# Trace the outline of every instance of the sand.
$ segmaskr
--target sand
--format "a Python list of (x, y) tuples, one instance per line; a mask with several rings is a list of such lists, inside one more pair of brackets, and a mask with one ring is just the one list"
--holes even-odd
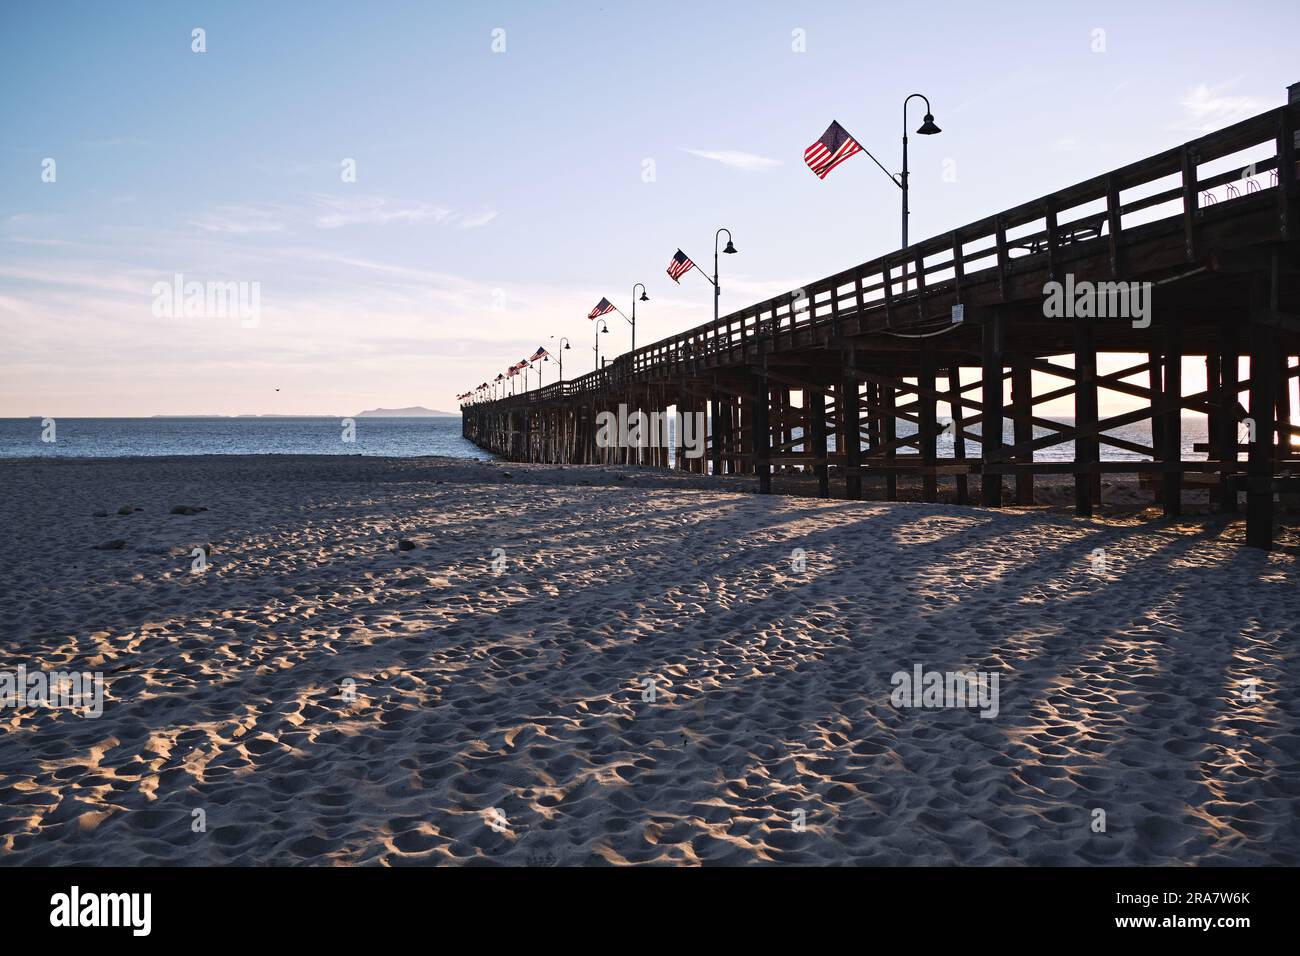
[[(0, 667), (101, 670), (108, 690), (100, 718), (34, 706), (0, 709), (0, 863), (7, 864), (1038, 864), (1300, 864), (1300, 656), (1296, 534), (1284, 528), (1279, 552), (1245, 550), (1240, 521), (1076, 519), (1065, 513), (753, 495), (745, 478), (722, 482), (628, 470), (336, 457), (0, 461), (0, 572), (9, 601), (0, 629)], [(999, 675), (999, 712), (895, 707), (891, 674), (923, 668)], [(194, 547), (211, 546), (207, 570), (191, 571)], [(208, 509), (171, 515), (176, 504)]]

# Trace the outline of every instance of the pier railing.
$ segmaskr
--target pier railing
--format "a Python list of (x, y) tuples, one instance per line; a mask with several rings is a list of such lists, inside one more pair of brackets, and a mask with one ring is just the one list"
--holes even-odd
[[(1171, 149), (875, 259), (619, 356), (603, 369), (497, 401), (533, 403), (617, 390), (637, 381), (649, 381), (711, 367), (748, 362), (765, 353), (796, 346), (809, 328), (835, 336), (851, 318), (855, 332), (921, 334), (951, 325), (953, 312), (938, 305), (990, 304), (1012, 300), (1014, 279), (1031, 275), (1059, 278), (1070, 261), (1105, 250), (1112, 278), (1127, 274), (1126, 254), (1141, 241), (1154, 238), (1168, 248), (1171, 236), (1181, 233), (1185, 261), (1194, 263), (1205, 254), (1198, 241), (1204, 224), (1271, 207), (1277, 208), (1275, 239), (1294, 238), (1297, 185), (1295, 130), (1300, 107), (1285, 105)], [(1274, 154), (1201, 177), (1200, 167), (1271, 143)], [(1228, 186), (1224, 200), (1209, 191)]]

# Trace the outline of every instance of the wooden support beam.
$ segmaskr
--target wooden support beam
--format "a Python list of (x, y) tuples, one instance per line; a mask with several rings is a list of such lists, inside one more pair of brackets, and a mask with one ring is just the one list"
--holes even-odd
[(1284, 353), (1277, 356), (1277, 387), (1276, 403), (1277, 439), (1275, 450), (1275, 461), (1280, 462), (1290, 456), (1291, 440), (1291, 424), (1289, 362), (1289, 357)]
[[(1003, 448), (1003, 320), (1000, 313), (994, 312), (985, 321), (982, 331), (982, 394), (981, 455), (984, 461), (998, 460)], [(981, 501), (985, 507), (1000, 507), (1002, 503), (1002, 477), (983, 475), (981, 479)]]
[[(934, 353), (923, 344), (919, 354), (918, 391), (927, 396), (920, 400), (919, 433), (922, 465), (932, 469), (937, 459), (936, 391)], [(927, 502), (937, 502), (937, 480), (931, 470), (923, 474), (923, 500)]]
[[(896, 464), (896, 420), (895, 416), (896, 394), (893, 384), (881, 384), (879, 405), (881, 413), (883, 446), (885, 450), (884, 455), (887, 467)], [(897, 476), (892, 472), (886, 477), (886, 488), (887, 500), (893, 501), (897, 500)]]
[[(1094, 320), (1090, 318), (1077, 318), (1074, 323), (1076, 387), (1076, 427), (1083, 430), (1097, 429), (1098, 413), (1095, 332)], [(1077, 515), (1087, 517), (1093, 515), (1093, 480), (1089, 474), (1075, 473), (1075, 510)], [(1075, 438), (1075, 462), (1090, 466), (1100, 460), (1099, 442), (1095, 435), (1082, 434)]]
[[(772, 422), (769, 415), (769, 426), (774, 434), (777, 445), (784, 448), (793, 440), (792, 431), (789, 424), (792, 417), (792, 403), (791, 390), (786, 380), (776, 376), (769, 371), (767, 376), (769, 385), (774, 385), (772, 392), (774, 396), (773, 405), (777, 421)], [(785, 466), (781, 466), (777, 471), (786, 471)], [(808, 442), (806, 428), (804, 442)], [(808, 389), (802, 389), (806, 398)]]
[[(954, 364), (949, 367), (948, 374), (950, 416), (952, 421), (953, 449), (954, 458), (965, 459), (965, 441), (962, 405), (959, 400), (961, 389), (960, 365)], [(965, 473), (956, 475), (957, 501), (958, 505), (965, 505), (969, 503), (968, 477)]]
[(710, 401), (710, 445), (712, 474), (717, 476), (722, 474), (722, 401), (721, 394), (715, 386)]
[(744, 438), (743, 428), (739, 427), (742, 398), (735, 395), (727, 395), (724, 401), (722, 428), (725, 448), (727, 453), (724, 459), (724, 469), (727, 475), (734, 475), (740, 473), (744, 452), (743, 446)]
[(1255, 434), (1249, 450), (1247, 497), (1247, 545), (1266, 550), (1271, 549), (1273, 540), (1273, 496), (1271, 484), (1274, 457), (1273, 446), (1275, 430), (1273, 419), (1276, 406), (1277, 332), (1266, 325), (1252, 324), (1250, 331), (1251, 388), (1249, 402), (1250, 416), (1254, 423)]
[(829, 486), (827, 454), (826, 401), (823, 392), (805, 391), (803, 395), (810, 445), (806, 450), (810, 452), (814, 462), (813, 469), (818, 481), (818, 496), (824, 498), (829, 497)]
[[(1182, 382), (1181, 373), (1182, 355), (1181, 330), (1175, 319), (1171, 318), (1162, 331), (1164, 367), (1164, 399), (1167, 405), (1173, 403), (1164, 414), (1161, 428), (1162, 438), (1160, 460), (1167, 464), (1181, 461), (1181, 402)], [(1175, 473), (1165, 472), (1162, 498), (1165, 517), (1176, 517), (1181, 515), (1181, 476)]]
[(880, 421), (878, 402), (878, 388), (876, 384), (868, 382), (865, 389), (865, 398), (867, 422), (866, 433), (867, 442), (866, 446), (869, 453), (874, 451), (880, 443), (879, 429)]
[[(1020, 358), (1013, 363), (1012, 388), (1012, 397), (1014, 440), (1017, 445), (1030, 442), (1033, 437), (1033, 418), (1032, 371), (1028, 364)], [(1034, 501), (1034, 476), (1031, 470), (1021, 470), (1016, 473), (1016, 505), (1032, 505)], [(1028, 454), (1028, 460), (1032, 462), (1034, 454), (1032, 450)]]
[[(1164, 393), (1164, 366), (1160, 352), (1153, 350), (1148, 352), (1148, 374), (1150, 405), (1153, 411), (1150, 417), (1150, 430), (1152, 447), (1158, 451), (1164, 448), (1163, 432), (1164, 418), (1153, 410), (1162, 402)], [(1158, 337), (1158, 330), (1152, 330), (1151, 335), (1153, 342)]]
[[(837, 440), (837, 445), (844, 456), (846, 472), (845, 492), (848, 500), (858, 500), (862, 499), (862, 482), (857, 470), (861, 463), (861, 405), (858, 380), (846, 372), (841, 379), (839, 403), (841, 407), (841, 427)], [(855, 354), (851, 351), (843, 356), (846, 371), (855, 364)]]
[(1220, 359), (1219, 363), (1220, 381), (1218, 392), (1220, 409), (1216, 420), (1217, 428), (1210, 437), (1220, 461), (1232, 463), (1231, 471), (1225, 470), (1221, 478), (1219, 493), (1219, 512), (1224, 513), (1235, 513), (1237, 509), (1237, 493), (1233, 484), (1233, 474), (1238, 470), (1239, 388), (1238, 384), (1239, 348), (1237, 328), (1232, 322), (1224, 322), (1220, 328)]
[(760, 494), (771, 494), (771, 482), (769, 412), (770, 390), (766, 376), (760, 372), (754, 374), (753, 389), (749, 410), (751, 439), (751, 458), (754, 470), (758, 478), (758, 490)]

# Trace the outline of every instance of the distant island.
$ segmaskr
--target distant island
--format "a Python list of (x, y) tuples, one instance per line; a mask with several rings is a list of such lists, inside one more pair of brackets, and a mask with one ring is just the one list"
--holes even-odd
[(355, 417), (454, 417), (458, 414), (439, 410), (433, 410), (420, 406), (393, 409), (379, 408), (359, 412)]

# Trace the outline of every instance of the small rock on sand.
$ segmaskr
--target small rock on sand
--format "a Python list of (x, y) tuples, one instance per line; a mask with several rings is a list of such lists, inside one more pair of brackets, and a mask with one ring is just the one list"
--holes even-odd
[(126, 544), (125, 539), (112, 539), (93, 546), (94, 550), (120, 550), (124, 548)]
[(170, 514), (188, 515), (192, 515), (207, 511), (207, 507), (184, 505), (175, 505), (170, 510)]

